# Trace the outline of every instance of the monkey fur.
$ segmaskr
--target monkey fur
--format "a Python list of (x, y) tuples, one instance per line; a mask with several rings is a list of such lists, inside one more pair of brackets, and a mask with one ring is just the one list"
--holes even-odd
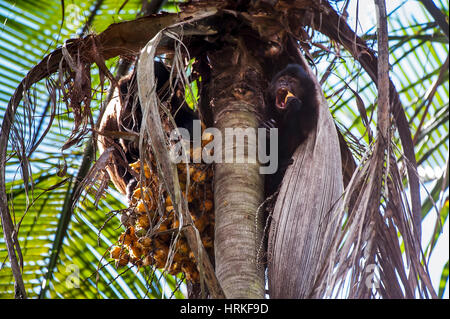
[(292, 162), (292, 156), (299, 145), (303, 143), (311, 132), (316, 127), (318, 115), (318, 104), (316, 92), (316, 88), (314, 82), (302, 67), (297, 64), (290, 64), (274, 76), (268, 88), (266, 96), (266, 118), (265, 127), (278, 127), (278, 150), (279, 168), (277, 172), (269, 178), (266, 184), (266, 195), (270, 195), (277, 189), (281, 182), (286, 169)]
[[(130, 198), (137, 183), (135, 178), (128, 165), (138, 160), (139, 158), (138, 135), (140, 131), (142, 116), (142, 112), (138, 97), (136, 69), (134, 69), (130, 74), (120, 79), (118, 83), (118, 90), (115, 91), (115, 97), (107, 106), (100, 125), (100, 132), (97, 143), (100, 153), (112, 146), (114, 150), (112, 153), (112, 163), (107, 168), (108, 173), (113, 183), (116, 187), (118, 191)], [(154, 67), (156, 82), (156, 91), (161, 101), (168, 101), (170, 108), (172, 114), (178, 127), (191, 128), (193, 120), (198, 118), (194, 111), (189, 108), (178, 95), (170, 93), (169, 85), (170, 73), (162, 62), (155, 61)], [(109, 132), (119, 132), (121, 137), (107, 134)]]
[[(282, 180), (285, 170), (292, 162), (292, 155), (300, 144), (304, 142), (310, 133), (316, 126), (318, 114), (318, 104), (316, 96), (316, 88), (314, 82), (301, 66), (297, 64), (290, 64), (274, 76), (266, 92), (266, 110), (264, 127), (278, 127), (278, 150), (279, 168), (277, 172), (268, 178), (266, 182), (266, 196), (270, 195), (276, 191)], [(110, 102), (107, 107), (100, 126), (100, 132), (105, 131), (139, 133), (142, 114), (137, 92), (136, 72), (135, 71), (119, 80), (119, 91), (118, 98)], [(127, 164), (137, 161), (139, 157), (139, 151), (136, 139), (118, 138), (100, 134), (98, 141), (98, 146), (101, 153), (108, 147), (114, 146), (113, 157), (113, 164), (108, 168), (108, 172), (116, 188), (122, 193), (130, 196), (136, 184), (135, 180)], [(170, 102), (172, 114), (178, 109), (175, 119), (178, 127), (192, 128), (192, 122), (199, 117), (185, 105), (180, 108), (182, 102), (175, 93), (171, 98)], [(155, 76), (157, 80), (157, 88), (158, 95), (162, 101), (169, 99), (168, 81), (171, 75), (162, 62), (155, 62)]]

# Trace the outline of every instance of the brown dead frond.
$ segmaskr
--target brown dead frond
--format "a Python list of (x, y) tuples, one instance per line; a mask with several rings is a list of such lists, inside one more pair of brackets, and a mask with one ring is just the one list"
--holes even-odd
[[(174, 43), (175, 53), (174, 68), (177, 72), (176, 78), (182, 82), (184, 87), (189, 83), (184, 71), (185, 56), (181, 49), (185, 49), (180, 37), (190, 24), (184, 23), (169, 30), (164, 30), (156, 35), (142, 50), (137, 72), (138, 85), (143, 117), (139, 144), (141, 163), (149, 163), (150, 158), (147, 152), (151, 151), (154, 156), (158, 172), (161, 175), (164, 187), (171, 199), (174, 210), (179, 221), (179, 225), (192, 225), (184, 230), (184, 235), (195, 257), (200, 275), (200, 283), (203, 287), (206, 282), (210, 295), (215, 298), (223, 297), (223, 293), (215, 276), (214, 270), (201, 240), (200, 235), (191, 218), (186, 201), (179, 186), (179, 178), (176, 166), (171, 160), (168, 147), (170, 143), (162, 125), (159, 111), (160, 107), (170, 119), (170, 115), (160, 102), (155, 88), (153, 63), (157, 47), (163, 42), (169, 41)], [(177, 232), (170, 249), (166, 264), (166, 268), (171, 261), (179, 232)], [(211, 30), (199, 28), (196, 32), (195, 28), (190, 30), (200, 34), (212, 32)], [(144, 146), (151, 145), (151, 149)]]
[[(334, 218), (340, 222), (342, 227), (326, 234), (333, 237), (333, 245), (324, 264), (321, 275), (316, 282), (317, 286), (311, 297), (316, 297), (381, 298), (426, 298), (435, 296), (429, 277), (424, 257), (417, 239), (417, 231), (414, 227), (414, 220), (407, 199), (398, 165), (390, 144), (389, 161), (385, 158), (382, 172), (374, 170), (375, 163), (373, 151), (369, 151), (362, 160), (345, 192), (339, 208), (334, 212)], [(382, 191), (383, 197), (382, 206), (378, 201), (372, 202), (371, 185), (377, 174), (384, 180)]]
[(109, 164), (111, 166), (111, 158), (114, 148), (110, 147), (104, 151), (89, 171), (86, 177), (81, 182), (78, 186), (79, 187), (75, 190), (73, 204), (74, 206), (78, 201), (77, 199), (82, 195), (83, 190), (87, 189), (87, 191), (92, 190), (96, 188), (94, 192), (95, 200), (94, 204), (96, 208), (99, 201), (106, 188), (108, 187), (109, 180), (109, 176), (106, 170)]

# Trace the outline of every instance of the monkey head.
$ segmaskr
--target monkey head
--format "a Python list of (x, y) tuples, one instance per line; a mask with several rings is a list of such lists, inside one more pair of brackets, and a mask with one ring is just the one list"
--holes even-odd
[(268, 99), (269, 107), (277, 113), (284, 113), (290, 109), (294, 105), (297, 107), (301, 107), (310, 94), (311, 96), (315, 91), (314, 83), (301, 66), (296, 64), (289, 64), (287, 67), (275, 75), (268, 89)]
[(314, 129), (317, 123), (319, 105), (317, 97), (317, 89), (314, 81), (303, 68), (303, 67), (297, 64), (289, 64), (274, 76), (266, 92), (265, 108), (266, 116), (263, 126), (267, 128), (277, 128), (279, 133), (278, 138), (278, 146), (279, 168), (277, 172), (266, 179), (266, 184), (265, 188), (266, 194), (272, 194), (279, 186), (283, 178), (285, 170), (292, 162), (292, 156), (299, 145), (303, 143)]

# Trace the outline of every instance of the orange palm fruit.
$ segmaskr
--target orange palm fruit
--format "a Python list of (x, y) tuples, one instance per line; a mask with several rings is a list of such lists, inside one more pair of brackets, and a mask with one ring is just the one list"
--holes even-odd
[(213, 134), (209, 133), (203, 133), (202, 136), (202, 144), (201, 142), (202, 147), (203, 147), (208, 144), (212, 141), (214, 137)]
[(182, 255), (187, 255), (189, 251), (189, 248), (187, 242), (183, 240), (178, 240), (176, 244), (176, 252)]
[(142, 199), (145, 201), (149, 201), (151, 199), (153, 199), (153, 194), (151, 188), (147, 187), (138, 187), (133, 191), (133, 195), (131, 195), (135, 198)]
[(144, 266), (143, 265), (143, 263), (141, 259), (137, 257), (130, 257), (130, 262), (134, 265), (140, 267)]
[(206, 215), (208, 214), (203, 214), (202, 216), (195, 221), (194, 222), (195, 225), (200, 232), (202, 232), (206, 227), (208, 223), (208, 217)]
[(155, 248), (153, 259), (154, 257), (156, 269), (157, 268), (163, 268), (165, 265), (167, 258), (167, 252), (166, 250), (161, 248), (157, 248), (156, 250)]
[(110, 252), (110, 256), (112, 259), (116, 259), (116, 260), (120, 259), (121, 251), (124, 255), (124, 252), (122, 252), (122, 248), (118, 246), (114, 246), (111, 250)]
[(153, 200), (147, 201), (144, 204), (144, 201), (140, 200), (139, 201), (135, 208), (137, 213), (140, 214), (147, 212), (147, 208), (150, 213), (155, 207), (154, 203), (155, 204)]
[(133, 257), (139, 258), (142, 254), (142, 249), (138, 243), (136, 242), (135, 244), (130, 246), (130, 250)]
[(165, 203), (166, 203), (166, 206), (172, 206), (172, 201), (170, 196), (168, 195), (167, 195)]
[(144, 247), (150, 247), (152, 243), (152, 239), (148, 237), (143, 237), (139, 238), (138, 242)]
[(202, 201), (199, 206), (200, 211), (204, 212), (202, 211), (208, 212), (212, 210), (213, 206), (213, 202), (210, 200), (204, 200), (206, 201)]
[(146, 179), (150, 178), (151, 175), (152, 177), (152, 172), (148, 165), (146, 163), (144, 166), (144, 172), (145, 178), (148, 178)]
[(171, 226), (173, 228), (179, 228), (179, 219), (175, 218), (174, 219)]
[(193, 174), (192, 179), (197, 183), (201, 183), (205, 181), (207, 175), (205, 171), (201, 170), (198, 170)]
[(133, 227), (129, 227), (124, 233), (123, 232), (119, 238), (119, 242), (124, 244), (127, 245), (131, 245), (132, 242), (137, 240), (137, 238), (135, 234), (134, 229)]
[(140, 166), (140, 160), (137, 161), (133, 163), (129, 164), (130, 168), (136, 172), (139, 172)]
[(116, 267), (122, 267), (127, 265), (129, 261), (130, 257), (129, 254), (126, 253), (122, 255), (120, 259), (116, 261)]
[(181, 267), (179, 263), (175, 262), (173, 262), (169, 271), (169, 274), (173, 275), (177, 275), (181, 270)]
[(173, 206), (171, 205), (167, 206), (166, 207), (166, 212), (171, 213), (173, 210)]
[(144, 214), (140, 216), (139, 217), (137, 221), (137, 225), (142, 228), (144, 229), (148, 229), (150, 226), (150, 222), (148, 216), (145, 214)]

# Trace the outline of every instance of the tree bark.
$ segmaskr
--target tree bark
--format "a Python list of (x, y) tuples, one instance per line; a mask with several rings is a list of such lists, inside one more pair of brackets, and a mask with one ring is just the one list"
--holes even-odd
[[(258, 208), (263, 200), (264, 182), (264, 177), (259, 174), (259, 162), (248, 163), (248, 151), (243, 158), (245, 163), (215, 163), (214, 191), (215, 209), (215, 257), (216, 273), (227, 298), (264, 298), (264, 274), (263, 267), (256, 262), (257, 250), (261, 242), (262, 226), (262, 217), (257, 215)], [(262, 93), (261, 68), (245, 47), (242, 40), (238, 40), (237, 49), (232, 49), (231, 46), (214, 53), (209, 56), (212, 68), (211, 97), (211, 107), (213, 112), (214, 126), (219, 129), (222, 134), (222, 159), (228, 151), (235, 151), (243, 142), (246, 150), (256, 147), (256, 139), (248, 139), (246, 143), (237, 139), (233, 145), (226, 145), (226, 128), (251, 128), (256, 132), (260, 122), (264, 101)]]

